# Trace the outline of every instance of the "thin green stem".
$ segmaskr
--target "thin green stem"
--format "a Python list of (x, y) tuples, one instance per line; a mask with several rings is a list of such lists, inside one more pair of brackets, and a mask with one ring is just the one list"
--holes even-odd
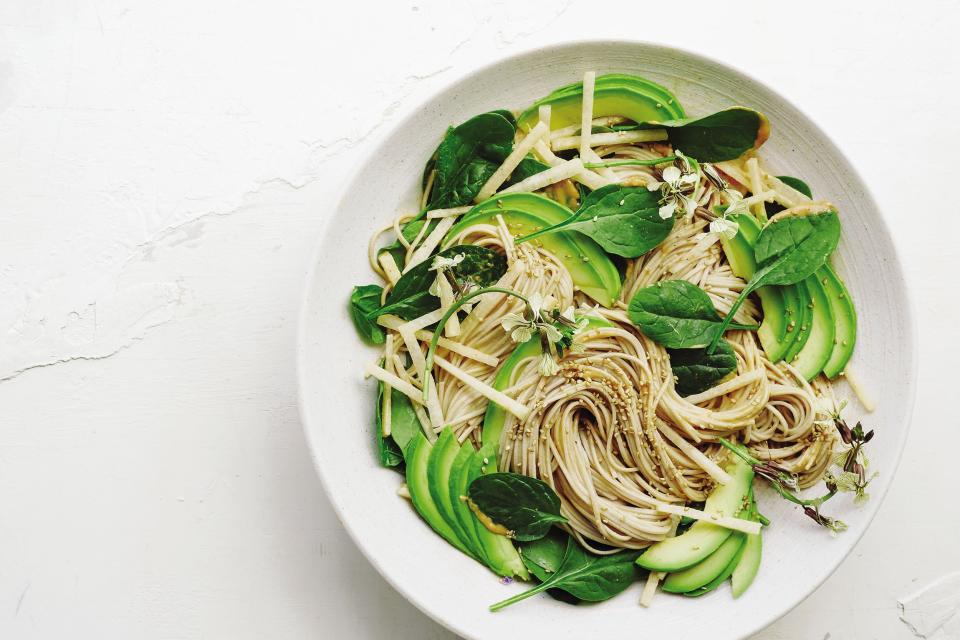
[(634, 159), (616, 160), (588, 163), (584, 163), (584, 167), (589, 169), (624, 166), (654, 166), (675, 161), (678, 157), (674, 156), (666, 156), (666, 157), (647, 160)]
[(423, 387), (423, 401), (425, 405), (428, 401), (429, 395), (429, 381), (433, 366), (436, 349), (446, 323), (464, 304), (477, 297), (489, 293), (500, 293), (520, 298), (524, 303), (529, 304), (528, 298), (510, 289), (495, 287), (488, 287), (467, 294), (455, 301), (439, 321), (433, 334), (425, 360), (425, 365), (422, 379)]
[(515, 239), (515, 244), (523, 243), (553, 232), (561, 228), (569, 225), (579, 220), (585, 213), (585, 209), (581, 209), (565, 220), (526, 235)]
[(715, 350), (717, 345), (725, 332), (732, 322), (733, 318), (736, 313), (753, 290), (749, 283), (743, 290), (734, 303), (730, 310), (721, 322), (720, 327), (707, 349), (707, 354), (712, 354)]
[(498, 611), (514, 603), (519, 602), (544, 591), (551, 586), (550, 581), (540, 583), (540, 584), (528, 590), (509, 598), (496, 603), (490, 606), (489, 609), (492, 613)]

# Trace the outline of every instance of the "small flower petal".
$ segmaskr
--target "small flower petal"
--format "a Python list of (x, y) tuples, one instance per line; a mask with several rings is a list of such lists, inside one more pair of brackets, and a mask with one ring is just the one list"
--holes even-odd
[(533, 336), (534, 330), (532, 326), (528, 325), (522, 325), (514, 328), (510, 335), (512, 341), (516, 343), (524, 343), (530, 340)]
[(648, 183), (646, 184), (646, 188), (651, 192), (659, 190), (664, 183), (653, 179)]
[(544, 302), (543, 296), (538, 292), (534, 292), (529, 298), (529, 305), (534, 320), (539, 318)]
[(544, 324), (546, 323), (538, 325), (540, 329), (549, 342), (554, 343), (558, 343), (563, 339), (563, 335), (556, 327), (551, 324)]
[(663, 181), (669, 184), (670, 186), (675, 187), (681, 176), (681, 172), (679, 168), (672, 165), (663, 169), (662, 174)]
[(677, 206), (675, 201), (672, 201), (659, 208), (659, 215), (662, 219), (666, 220), (674, 216)]
[(538, 370), (544, 376), (552, 376), (559, 372), (559, 366), (551, 353), (543, 353), (540, 358)]

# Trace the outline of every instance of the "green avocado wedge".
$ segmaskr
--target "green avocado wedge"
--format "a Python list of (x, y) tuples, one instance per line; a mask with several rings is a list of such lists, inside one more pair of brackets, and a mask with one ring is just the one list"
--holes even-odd
[(432, 496), (429, 487), (428, 468), (433, 446), (422, 433), (418, 433), (409, 443), (405, 454), (406, 468), (406, 481), (413, 505), (416, 510), (429, 526), (452, 545), (466, 554), (472, 556), (466, 545), (462, 541), (441, 513)]
[(726, 579), (734, 569), (736, 560), (745, 542), (745, 534), (738, 532), (733, 532), (715, 551), (702, 561), (684, 570), (669, 574), (663, 584), (663, 590), (672, 593), (688, 593), (705, 587), (715, 581), (719, 583)]
[[(598, 75), (595, 80), (593, 118), (615, 115), (623, 116), (635, 122), (674, 120), (684, 118), (685, 114), (677, 98), (666, 88), (642, 77), (623, 74)], [(581, 81), (559, 88), (530, 106), (518, 117), (518, 126), (528, 131), (537, 123), (539, 106), (550, 104), (551, 108), (551, 129), (557, 129), (581, 123), (583, 86)]]
[[(502, 364), (496, 375), (492, 384), (493, 388), (502, 391), (508, 388), (518, 365), (526, 359), (538, 356), (542, 353), (539, 339), (536, 336), (530, 340), (517, 346)], [(485, 446), (498, 446), (508, 412), (497, 404), (492, 402), (487, 405), (483, 426), (481, 439)], [(589, 315), (587, 329), (612, 326), (607, 320)]]
[[(575, 231), (562, 231), (540, 237), (531, 243), (553, 255), (567, 267), (575, 286), (603, 306), (610, 307), (619, 298), (622, 282), (616, 266), (599, 245), (589, 238)], [(501, 215), (510, 232), (515, 236), (526, 235), (563, 221), (574, 214), (570, 209), (548, 198), (533, 193), (519, 193), (498, 196), (479, 204), (466, 214), (448, 232), (442, 244), (443, 248), (453, 245), (454, 239), (472, 225), (497, 225), (497, 215)]]
[[(733, 574), (739, 569), (743, 572), (742, 578), (746, 576), (747, 572), (752, 569), (754, 576), (759, 566), (760, 557), (757, 545), (761, 543), (761, 533), (755, 534), (743, 534), (744, 540), (736, 554), (724, 570), (706, 585), (685, 594), (690, 597), (698, 597), (706, 594), (720, 586), (728, 578), (732, 578)], [(749, 508), (740, 516), (755, 522), (760, 520), (753, 492), (751, 491)], [(748, 548), (755, 550), (755, 557), (746, 558)]]
[(459, 527), (459, 531), (463, 533), (468, 545), (481, 562), (487, 563), (484, 547), (474, 525), (475, 517), (466, 502), (460, 497), (466, 495), (468, 486), (468, 476), (470, 463), (476, 451), (471, 443), (467, 441), (461, 445), (458, 453), (452, 463), (449, 477), (448, 490), (448, 499)]
[(482, 557), (472, 543), (472, 538), (460, 524), (456, 514), (449, 489), (450, 478), (454, 462), (459, 456), (461, 448), (451, 428), (447, 427), (441, 433), (431, 450), (427, 465), (427, 483), (431, 497), (439, 512), (459, 540), (475, 558)]
[(805, 344), (793, 359), (791, 363), (806, 380), (811, 380), (821, 372), (828, 362), (834, 347), (834, 340), (836, 327), (830, 301), (819, 278), (824, 277), (822, 269), (802, 283), (806, 287), (810, 300), (808, 306), (809, 312), (809, 334)]
[[(488, 567), (499, 575), (507, 577), (518, 577), (524, 580), (529, 580), (529, 574), (517, 550), (510, 539), (502, 535), (496, 534), (487, 529), (471, 511), (469, 520), (473, 526), (482, 549)], [(475, 452), (467, 462), (464, 487), (462, 495), (466, 495), (466, 488), (480, 475), (496, 472), (496, 446), (486, 445), (479, 450)]]
[(823, 368), (823, 372), (828, 378), (832, 379), (841, 374), (850, 358), (856, 342), (857, 326), (857, 314), (851, 298), (844, 284), (830, 265), (825, 265), (817, 274), (829, 300), (836, 324), (836, 329), (834, 339), (834, 346), (829, 359)]
[[(677, 572), (697, 564), (705, 559), (720, 547), (732, 534), (731, 530), (700, 519), (681, 535), (658, 542), (647, 549), (637, 560), (638, 565), (649, 570), (656, 571)], [(731, 481), (714, 489), (706, 501), (703, 511), (725, 515), (736, 515), (742, 511), (752, 486), (753, 474), (752, 467), (738, 458), (734, 458), (726, 465), (725, 470), (731, 477)]]
[(741, 556), (730, 576), (732, 588), (733, 597), (737, 598), (747, 590), (757, 575), (762, 557), (762, 534), (749, 534), (743, 546)]

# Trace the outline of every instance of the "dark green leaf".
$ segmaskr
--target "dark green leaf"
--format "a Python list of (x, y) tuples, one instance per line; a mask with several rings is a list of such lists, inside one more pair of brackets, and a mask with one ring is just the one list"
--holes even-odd
[(670, 233), (674, 224), (674, 218), (662, 219), (659, 214), (659, 192), (649, 192), (645, 187), (622, 187), (618, 185), (610, 185), (592, 192), (583, 203), (575, 216), (576, 220), (566, 226), (593, 239), (608, 253), (628, 258), (638, 258), (659, 245)]
[(629, 304), (628, 313), (631, 320), (646, 336), (670, 349), (689, 349), (707, 346), (718, 333), (721, 319), (708, 295), (699, 287), (684, 280), (667, 280), (639, 290)]
[[(750, 293), (764, 285), (788, 285), (795, 284), (808, 277), (825, 264), (837, 246), (841, 230), (839, 219), (835, 210), (820, 213), (790, 216), (769, 222), (761, 231), (754, 246), (754, 253), (758, 268), (734, 303), (722, 325), (724, 330), (731, 321), (733, 316)], [(715, 343), (721, 334), (716, 334), (710, 348), (712, 352)]]
[(572, 537), (568, 537), (567, 543), (562, 562), (556, 571), (540, 584), (527, 591), (495, 604), (490, 607), (493, 612), (549, 589), (560, 589), (583, 601), (596, 602), (606, 600), (620, 593), (639, 577), (639, 569), (634, 563), (640, 552), (634, 551), (625, 551), (605, 556), (595, 556), (583, 550)]
[(560, 500), (552, 488), (541, 480), (519, 474), (500, 472), (479, 477), (472, 482), (468, 490), (468, 497), (474, 507), (487, 516), (492, 522), (509, 530), (511, 537), (519, 541), (530, 541), (540, 539), (547, 534), (554, 523), (563, 523), (567, 521), (560, 513)]
[(392, 439), (383, 435), (382, 408), (383, 392), (384, 386), (383, 382), (379, 382), (376, 401), (375, 422), (375, 435), (377, 451), (379, 460), (382, 466), (389, 467), (398, 467), (405, 461), (401, 450)]
[(430, 200), (430, 208), (437, 208), (461, 206), (470, 204), (487, 179), (511, 151), (516, 125), (501, 112), (489, 112), (474, 117), (455, 128), (449, 130), (435, 153), (434, 167), (436, 174)]
[(825, 263), (837, 246), (841, 230), (839, 219), (836, 212), (830, 211), (819, 214), (791, 216), (772, 222), (762, 229), (754, 246), (754, 251), (758, 269), (751, 281), (753, 288), (767, 284), (787, 285), (796, 283), (810, 276)]
[(369, 319), (371, 314), (375, 314), (380, 307), (380, 301), (383, 289), (380, 285), (363, 285), (354, 287), (350, 296), (349, 307), (351, 317), (357, 331), (364, 340), (373, 344), (383, 344), (385, 340), (385, 334), (382, 328), (373, 320)]
[(672, 370), (677, 379), (676, 384), (676, 390), (682, 397), (702, 392), (714, 386), (737, 368), (737, 361), (735, 353), (731, 345), (725, 340), (721, 340), (712, 354), (707, 352), (706, 348), (668, 350)]
[(537, 540), (520, 545), (519, 551), (522, 559), (528, 570), (542, 582), (548, 580), (561, 566), (566, 549), (566, 545), (569, 535), (558, 529), (554, 529), (547, 535)]
[(519, 242), (528, 241), (540, 236), (562, 230), (575, 230), (591, 238), (610, 254), (630, 258), (640, 257), (658, 245), (669, 235), (674, 223), (673, 218), (664, 219), (659, 216), (659, 192), (651, 192), (642, 187), (625, 187), (618, 185), (607, 185), (588, 194), (575, 214), (561, 222), (519, 239)]
[(798, 178), (790, 176), (778, 176), (778, 179), (787, 185), (805, 195), (809, 198), (813, 198), (811, 188), (802, 180)]
[(404, 393), (392, 388), (391, 399), (391, 430), (390, 438), (394, 441), (401, 451), (405, 451), (409, 443), (421, 429), (421, 425), (410, 400)]
[[(397, 315), (406, 320), (414, 319), (439, 308), (439, 298), (430, 294), (429, 289), (436, 276), (436, 272), (431, 270), (432, 259), (428, 259), (414, 266), (402, 276), (386, 298), (385, 305), (376, 311), (376, 315), (391, 314)], [(507, 266), (505, 257), (488, 248), (469, 245), (457, 245), (440, 252), (438, 255), (449, 258), (460, 254), (464, 254), (464, 260), (450, 271), (461, 286), (474, 285), (481, 287), (488, 286), (498, 281), (506, 271)]]
[(742, 107), (732, 107), (701, 118), (690, 118), (660, 122), (642, 122), (638, 128), (647, 129), (664, 128), (673, 147), (702, 162), (719, 162), (738, 158), (744, 153), (763, 144), (769, 134), (769, 122), (761, 113)]
[(525, 179), (533, 175), (540, 173), (549, 169), (550, 167), (532, 157), (528, 156), (521, 160), (521, 161), (511, 174), (505, 186), (509, 186)]

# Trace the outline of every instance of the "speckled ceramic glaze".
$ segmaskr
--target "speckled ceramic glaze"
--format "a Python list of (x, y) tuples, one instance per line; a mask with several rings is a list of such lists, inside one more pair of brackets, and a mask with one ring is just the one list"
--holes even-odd
[[(801, 601), (836, 568), (866, 529), (891, 481), (906, 434), (914, 394), (915, 338), (904, 280), (888, 230), (872, 197), (844, 156), (811, 120), (767, 87), (717, 62), (674, 49), (629, 42), (584, 42), (533, 51), (492, 64), (463, 78), (417, 109), (385, 136), (330, 212), (305, 295), (300, 327), (299, 372), (302, 417), (319, 473), (338, 516), (368, 559), (399, 592), (437, 621), (469, 639), (537, 638), (682, 637), (739, 638), (761, 629)], [(414, 210), (422, 168), (447, 126), (492, 108), (521, 108), (557, 87), (580, 79), (586, 70), (640, 74), (666, 86), (678, 96), (689, 116), (706, 114), (731, 105), (745, 105), (766, 113), (773, 131), (761, 154), (772, 173), (802, 176), (817, 195), (839, 205), (844, 231), (834, 263), (849, 287), (859, 313), (859, 341), (850, 367), (879, 407), (863, 421), (878, 433), (871, 445), (871, 463), (882, 472), (871, 487), (872, 500), (863, 508), (853, 508), (842, 498), (830, 504), (830, 513), (847, 521), (850, 530), (834, 539), (816, 527), (791, 505), (764, 491), (760, 495), (761, 510), (774, 521), (764, 536), (764, 558), (755, 584), (736, 601), (727, 586), (696, 600), (659, 594), (650, 610), (638, 607), (640, 584), (604, 604), (575, 607), (541, 596), (493, 615), (486, 606), (522, 589), (523, 585), (502, 585), (494, 575), (437, 537), (396, 492), (401, 477), (378, 466), (374, 456), (373, 412), (376, 383), (362, 380), (361, 368), (377, 354), (359, 342), (345, 307), (351, 285), (376, 281), (366, 261), (368, 236), (401, 210)], [(848, 417), (859, 418), (863, 410), (854, 402)]]

